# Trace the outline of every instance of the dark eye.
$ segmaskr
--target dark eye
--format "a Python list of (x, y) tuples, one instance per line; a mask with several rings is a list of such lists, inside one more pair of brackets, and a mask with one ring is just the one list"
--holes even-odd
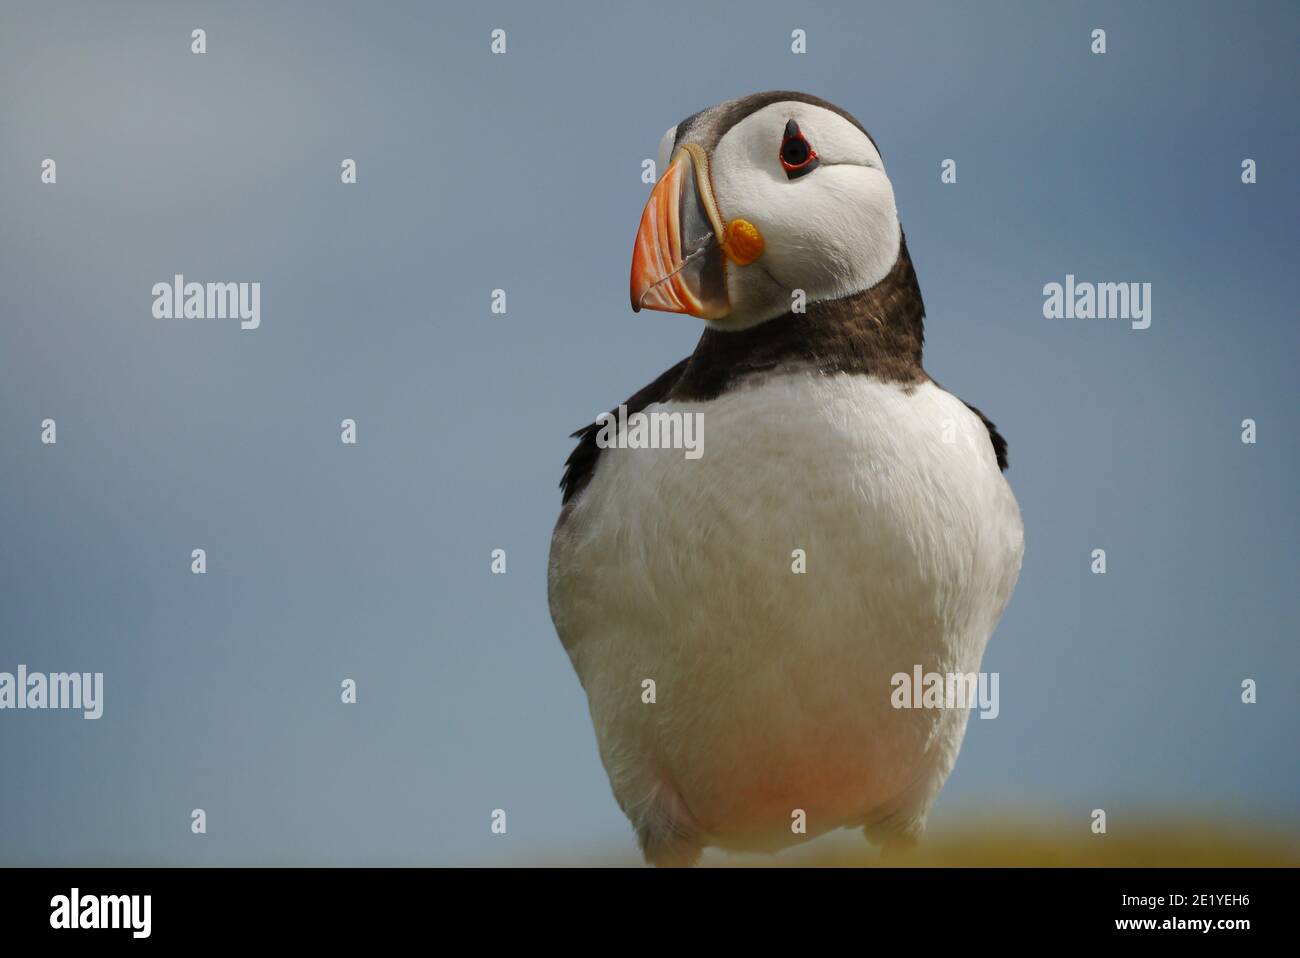
[(816, 152), (807, 141), (794, 119), (790, 119), (786, 124), (779, 156), (781, 164), (789, 179), (794, 180), (814, 170), (820, 163)]

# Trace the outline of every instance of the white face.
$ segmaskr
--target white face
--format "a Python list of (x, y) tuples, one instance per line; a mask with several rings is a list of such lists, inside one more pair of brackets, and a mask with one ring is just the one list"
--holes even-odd
[[(888, 274), (898, 257), (901, 235), (893, 191), (879, 154), (867, 136), (841, 115), (811, 104), (791, 101), (772, 104), (752, 113), (725, 133), (710, 158), (711, 181), (719, 212), (728, 221), (741, 217), (757, 226), (766, 242), (762, 256), (748, 266), (727, 265), (726, 278), (732, 313), (709, 324), (723, 330), (745, 328), (791, 311), (793, 290), (802, 289), (808, 302), (841, 298), (872, 287)], [(791, 179), (779, 156), (787, 122), (792, 118), (817, 156), (820, 164), (808, 174)]]

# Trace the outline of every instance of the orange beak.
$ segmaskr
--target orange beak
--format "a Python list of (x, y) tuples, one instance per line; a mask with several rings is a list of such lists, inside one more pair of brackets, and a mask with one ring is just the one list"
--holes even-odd
[(634, 248), (630, 286), (632, 309), (637, 312), (643, 308), (694, 315), (705, 319), (719, 319), (731, 312), (726, 290), (726, 263), (718, 236), (724, 235), (708, 179), (707, 160), (701, 147), (687, 143), (676, 155), (651, 193), (640, 222)]

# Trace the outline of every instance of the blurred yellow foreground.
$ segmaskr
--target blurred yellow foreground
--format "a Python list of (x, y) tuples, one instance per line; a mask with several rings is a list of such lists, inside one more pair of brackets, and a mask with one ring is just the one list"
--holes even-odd
[[(703, 867), (1204, 867), (1300, 867), (1300, 830), (1284, 824), (1247, 824), (1241, 821), (1172, 819), (1153, 816), (1140, 820), (1110, 821), (1107, 835), (1091, 834), (1088, 818), (1067, 822), (1028, 817), (972, 818), (932, 825), (918, 849), (886, 859), (856, 831), (839, 830), (775, 855), (735, 855), (708, 849), (699, 865)], [(545, 865), (639, 865), (630, 832), (627, 849), (590, 861), (575, 861), (566, 855)]]

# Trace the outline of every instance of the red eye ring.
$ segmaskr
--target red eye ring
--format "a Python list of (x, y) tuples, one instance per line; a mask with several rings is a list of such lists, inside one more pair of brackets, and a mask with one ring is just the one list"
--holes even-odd
[(819, 165), (819, 159), (817, 154), (800, 130), (795, 120), (791, 119), (786, 124), (778, 158), (789, 179), (796, 179), (810, 172)]

